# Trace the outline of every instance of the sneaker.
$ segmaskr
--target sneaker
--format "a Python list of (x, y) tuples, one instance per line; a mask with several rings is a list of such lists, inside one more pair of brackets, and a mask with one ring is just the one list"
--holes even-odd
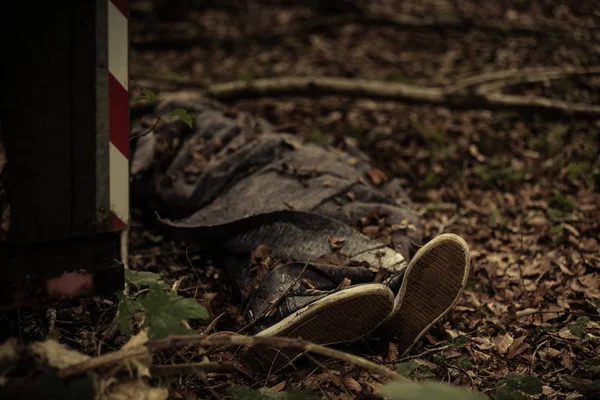
[[(306, 340), (320, 345), (330, 345), (355, 341), (365, 336), (383, 322), (392, 310), (394, 302), (394, 294), (385, 284), (358, 284), (335, 292), (316, 296), (292, 296), (286, 299), (279, 307), (274, 318), (283, 318), (257, 333), (258, 337), (273, 336), (295, 338)], [(270, 370), (274, 372), (288, 365), (303, 353), (293, 349), (286, 349), (282, 350), (266, 347), (255, 347), (248, 349), (242, 360), (251, 368), (266, 371)]]
[(406, 355), (418, 341), (434, 324), (440, 320), (454, 307), (465, 287), (470, 270), (470, 253), (467, 243), (459, 235), (447, 233), (437, 236), (418, 250), (405, 270), (390, 279), (387, 284), (396, 296), (393, 310), (386, 320), (377, 330), (376, 335), (383, 339), (395, 339), (399, 347), (399, 356)]

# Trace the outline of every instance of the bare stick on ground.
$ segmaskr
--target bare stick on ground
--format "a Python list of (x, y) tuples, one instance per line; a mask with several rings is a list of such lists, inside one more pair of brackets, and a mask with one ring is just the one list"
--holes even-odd
[(362, 368), (370, 373), (379, 375), (388, 379), (411, 383), (413, 382), (388, 368), (370, 361), (364, 358), (303, 340), (279, 337), (261, 337), (238, 335), (215, 335), (207, 336), (195, 335), (173, 336), (163, 339), (151, 341), (144, 344), (94, 358), (64, 369), (59, 372), (59, 376), (63, 378), (84, 373), (90, 370), (111, 365), (130, 359), (147, 355), (149, 351), (155, 351), (180, 348), (192, 345), (205, 347), (214, 346), (267, 346), (279, 348), (291, 348), (347, 362), (357, 367)]
[[(174, 84), (174, 88), (200, 88), (200, 94), (219, 100), (228, 100), (251, 97), (304, 96), (338, 95), (353, 97), (361, 97), (445, 106), (451, 108), (535, 110), (570, 115), (594, 117), (600, 116), (600, 106), (578, 103), (574, 103), (534, 96), (509, 95), (491, 91), (524, 82), (537, 82), (574, 76), (593, 75), (600, 75), (600, 67), (592, 68), (538, 68), (522, 70), (513, 70), (484, 73), (460, 80), (444, 87), (432, 87), (384, 81), (332, 77), (286, 77), (258, 79), (248, 82), (236, 81), (206, 86), (197, 82), (187, 81), (174, 83), (167, 81), (167, 85)], [(152, 82), (138, 81), (138, 84), (153, 86)]]

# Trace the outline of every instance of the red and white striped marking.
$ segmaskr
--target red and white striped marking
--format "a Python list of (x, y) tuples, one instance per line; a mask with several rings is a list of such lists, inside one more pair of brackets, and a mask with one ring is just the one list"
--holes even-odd
[(109, 162), (111, 229), (116, 230), (125, 229), (129, 223), (129, 123), (128, 74), (129, 70), (128, 49), (128, 7), (127, 0), (108, 0), (108, 60), (109, 82), (109, 118), (110, 140)]

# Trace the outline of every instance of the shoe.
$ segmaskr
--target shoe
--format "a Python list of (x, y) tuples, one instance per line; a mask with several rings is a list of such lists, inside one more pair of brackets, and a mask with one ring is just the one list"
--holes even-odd
[[(263, 337), (273, 336), (304, 339), (316, 344), (329, 345), (355, 341), (365, 336), (383, 322), (393, 309), (394, 294), (385, 284), (375, 284), (358, 284), (332, 293), (315, 296), (293, 296), (287, 299), (278, 308), (277, 313), (282, 319), (257, 333), (256, 336)], [(302, 353), (294, 349), (287, 349), (281, 350), (273, 348), (256, 346), (248, 349), (243, 358), (244, 363), (250, 368), (274, 372), (289, 365)]]
[(458, 301), (467, 281), (470, 271), (470, 251), (466, 242), (459, 235), (447, 233), (437, 236), (418, 250), (410, 262), (406, 269), (386, 282), (388, 286), (396, 294), (393, 310), (386, 320), (374, 334), (382, 339), (393, 339), (397, 342), (400, 356), (406, 355), (410, 350), (427, 331), (447, 314)]

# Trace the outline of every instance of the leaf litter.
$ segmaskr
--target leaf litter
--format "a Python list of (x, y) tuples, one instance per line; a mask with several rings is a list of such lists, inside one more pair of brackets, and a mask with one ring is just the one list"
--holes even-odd
[[(356, 137), (362, 150), (371, 156), (377, 167), (365, 176), (373, 185), (391, 177), (398, 178), (419, 211), (425, 240), (445, 230), (463, 235), (472, 249), (473, 274), (458, 306), (428, 333), (411, 353), (417, 366), (429, 366), (424, 376), (497, 396), (536, 395), (541, 391), (547, 398), (568, 399), (595, 398), (600, 377), (599, 274), (600, 201), (597, 159), (599, 120), (559, 120), (543, 115), (521, 115), (506, 111), (453, 111), (436, 107), (330, 96), (317, 101), (297, 98), (242, 100), (221, 108), (232, 114), (246, 112), (261, 116), (276, 126), (285, 124), (298, 139), (320, 130), (320, 141), (342, 149)], [(295, 74), (353, 76), (397, 80), (399, 64), (404, 79), (419, 82), (445, 81), (489, 68), (567, 65), (574, 63), (597, 65), (600, 59), (597, 49), (588, 46), (560, 44), (560, 34), (547, 40), (513, 35), (498, 37), (474, 30), (441, 36), (431, 32), (406, 32), (389, 27), (365, 27), (353, 24), (267, 45), (253, 41), (240, 50), (213, 45), (196, 47), (191, 51), (135, 50), (137, 41), (151, 37), (158, 27), (143, 17), (134, 22), (132, 70), (134, 91), (137, 76), (160, 76), (173, 71), (210, 82), (235, 80), (244, 67), (256, 77)], [(225, 314), (217, 323), (217, 331), (234, 331), (245, 322), (231, 287), (213, 261), (187, 252), (183, 244), (139, 223), (131, 231), (132, 251), (130, 262), (133, 269), (159, 273), (168, 285), (185, 276), (178, 293), (201, 298), (210, 294), (212, 315)], [(516, 16), (533, 25), (548, 24), (576, 33), (594, 26), (594, 10), (551, 2), (531, 2), (527, 7), (511, 1), (481, 5), (464, 1), (455, 9), (428, 2), (381, 2), (381, 11), (422, 16), (437, 12), (450, 12), (511, 22)], [(110, 297), (57, 307), (60, 340), (88, 355), (94, 356), (116, 310), (117, 299)], [(202, 378), (190, 373), (169, 386), (175, 399), (226, 396), (231, 385), (262, 387), (265, 382), (248, 382), (237, 376), (207, 374)], [(330, 375), (316, 367), (268, 377), (266, 385), (308, 389), (322, 396), (337, 398), (346, 391)], [(203, 12), (186, 10), (182, 18), (189, 23), (202, 23), (214, 40), (237, 40), (247, 23), (221, 10), (209, 8)], [(597, 81), (575, 81), (568, 85), (514, 85), (510, 91), (581, 99), (585, 102), (598, 97)], [(257, 7), (257, 21), (249, 29), (256, 30), (285, 15), (290, 26), (317, 12), (308, 8), (291, 11), (282, 6)], [(377, 379), (352, 367), (324, 360), (329, 370), (357, 381), (347, 389), (367, 397), (380, 385)], [(26, 312), (20, 319), (19, 333), (30, 341), (43, 340), (48, 332), (44, 313)], [(375, 240), (387, 237), (375, 216), (365, 216), (360, 228)], [(379, 356), (357, 348), (348, 349), (379, 362), (402, 363), (389, 345)], [(210, 357), (217, 362), (235, 360), (235, 352), (218, 352)], [(208, 155), (219, 153), (219, 146), (196, 143)], [(206, 162), (197, 156), (192, 174), (204, 170)], [(195, 351), (178, 354), (189, 362), (201, 358)], [(118, 348), (127, 340), (120, 334), (109, 340)], [(160, 142), (164, 152), (172, 151), (173, 141)], [(201, 330), (207, 323), (190, 320), (190, 324)], [(168, 362), (170, 355), (161, 355), (156, 362)], [(464, 337), (464, 343), (451, 343), (456, 337)]]

